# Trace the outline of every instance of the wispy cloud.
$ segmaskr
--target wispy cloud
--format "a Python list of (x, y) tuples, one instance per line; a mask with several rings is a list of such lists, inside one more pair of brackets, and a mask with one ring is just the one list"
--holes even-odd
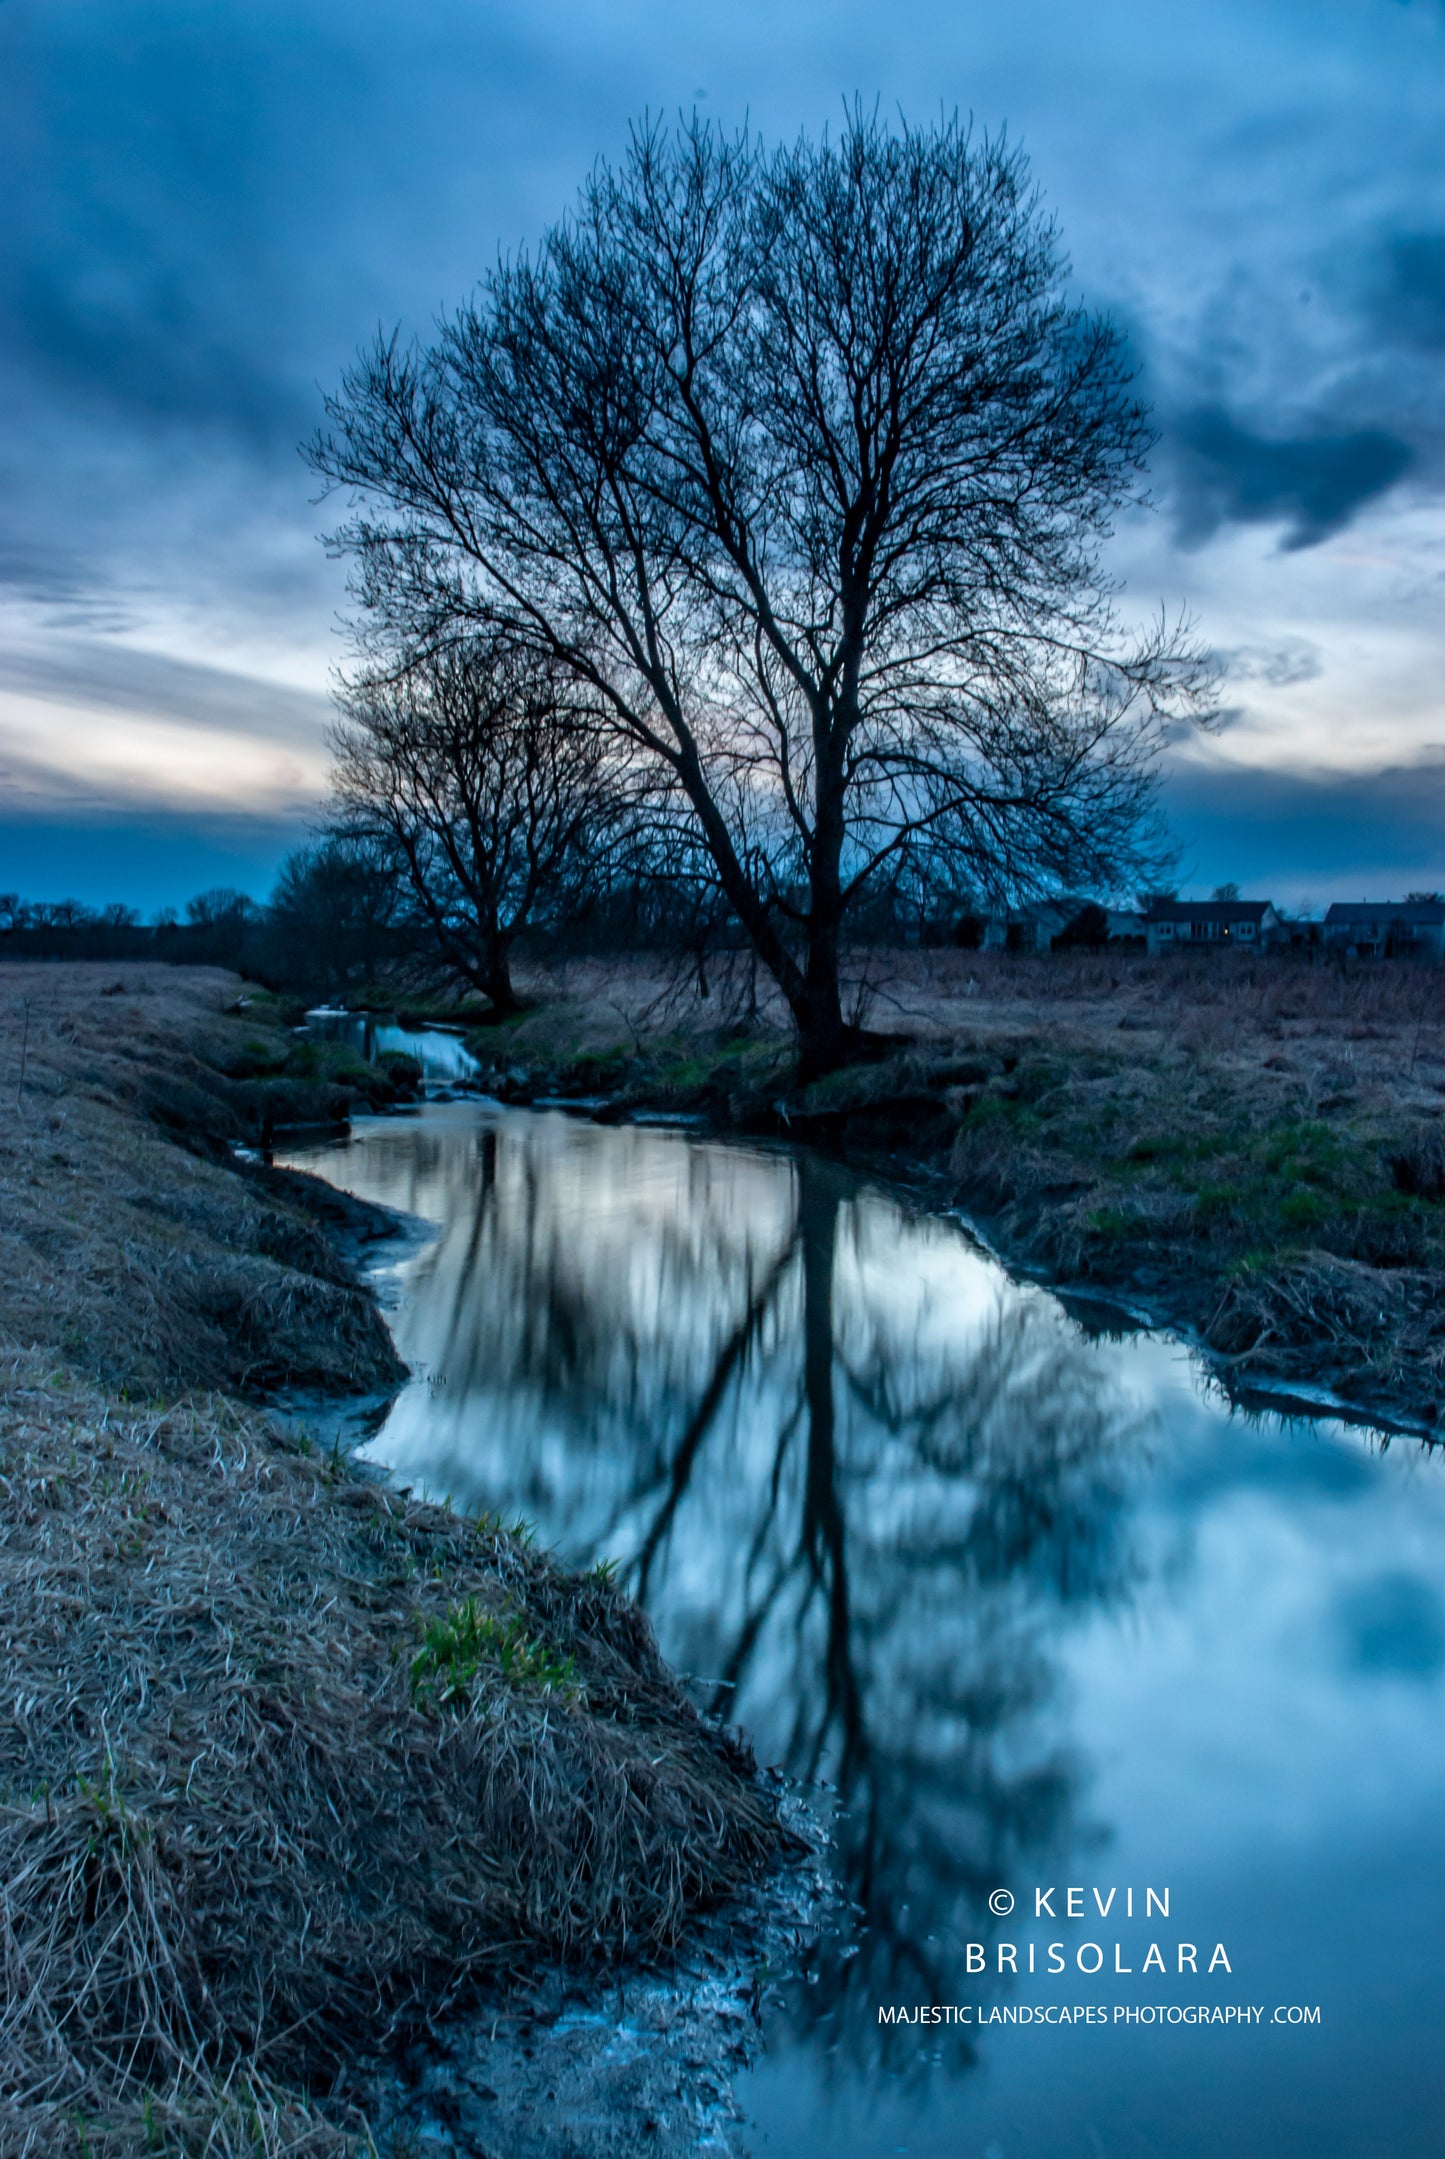
[(0, 689), (74, 709), (129, 715), (210, 732), (235, 733), (264, 742), (280, 743), (314, 759), (333, 708), (326, 694), (223, 667), (205, 665), (108, 641), (70, 636), (63, 641), (41, 647), (0, 648)]

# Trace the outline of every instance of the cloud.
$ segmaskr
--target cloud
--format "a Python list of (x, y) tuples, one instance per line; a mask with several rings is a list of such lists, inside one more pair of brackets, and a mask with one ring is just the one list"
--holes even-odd
[(72, 604), (85, 585), (85, 573), (80, 557), (74, 551), (32, 539), (25, 543), (0, 536), (0, 584), (8, 595), (50, 607)]
[(1254, 892), (1296, 905), (1302, 892), (1321, 905), (1329, 899), (1400, 895), (1407, 889), (1445, 889), (1445, 748), (1438, 748), (1412, 763), (1354, 772), (1252, 767), (1218, 758), (1178, 759), (1165, 774), (1165, 805), (1173, 830), (1186, 851), (1184, 875), (1205, 890), (1229, 879)]
[(0, 652), (0, 797), (16, 812), (33, 816), (149, 814), (182, 809), (199, 816), (221, 815), (239, 804), (262, 816), (285, 818), (312, 810), (325, 794), (326, 760), (322, 737), (332, 706), (321, 691), (96, 640), (80, 640)]
[[(1250, 645), (1219, 651), (1215, 657), (1232, 682), (1261, 682), (1272, 688), (1287, 687), (1317, 679), (1323, 673), (1323, 661), (1318, 648), (1304, 639), (1290, 638), (1268, 645)], [(1241, 717), (1241, 708), (1232, 708), (1232, 717)]]
[(0, 650), (0, 687), (30, 698), (95, 711), (128, 714), (278, 742), (292, 748), (315, 747), (333, 712), (324, 692), (97, 640), (72, 639), (44, 649)]
[(0, 250), (0, 315), (10, 367), (42, 385), (72, 420), (81, 413), (107, 416), (144, 438), (185, 430), (226, 431), (260, 455), (290, 449), (314, 402), (307, 379), (319, 323), (338, 298), (334, 270), (299, 259), (288, 213), (303, 204), (317, 218), (326, 152), (335, 147), (339, 101), (321, 95), (327, 74), (345, 75), (344, 61), (324, 25), (292, 20), (281, 55), (276, 36), (218, 6), (212, 26), (163, 20), (125, 1), (105, 20), (47, 22), (11, 39), (5, 62), (10, 152), (0, 158), (12, 212)]
[(1445, 352), (1445, 231), (1399, 233), (1386, 240), (1366, 289), (1371, 328), (1393, 343), (1432, 355)]
[(1239, 424), (1222, 405), (1205, 405), (1183, 414), (1168, 434), (1174, 467), (1171, 501), (1179, 539), (1186, 547), (1199, 545), (1228, 523), (1279, 523), (1285, 528), (1283, 545), (1290, 550), (1312, 547), (1344, 528), (1369, 503), (1384, 495), (1411, 469), (1415, 454), (1408, 443), (1381, 427), (1361, 427), (1332, 432), (1323, 429), (1270, 437)]

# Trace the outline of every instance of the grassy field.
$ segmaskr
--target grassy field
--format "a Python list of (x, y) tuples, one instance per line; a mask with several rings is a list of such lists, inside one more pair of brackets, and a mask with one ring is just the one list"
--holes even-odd
[(483, 1982), (501, 1986), (541, 1954), (587, 1961), (659, 1948), (778, 1852), (778, 1819), (741, 1749), (699, 1719), (658, 1656), (645, 1620), (605, 1577), (567, 1575), (518, 1535), (356, 1480), (343, 1464), (285, 1440), (254, 1396), (290, 1378), (341, 1389), (386, 1385), (398, 1369), (384, 1329), (328, 1234), (367, 1226), (320, 1186), (234, 1160), (230, 1141), (256, 1135), (277, 1097), (334, 1115), (336, 1088), (363, 1100), (374, 1083), (333, 1061), (298, 1071), (294, 1043), (263, 1003), (236, 1013), (237, 983), (219, 974), (141, 970), (116, 989), (100, 970), (33, 966), (0, 971), (0, 1693), (0, 2155), (362, 2154), (372, 2142), (353, 2104), (361, 2063)]
[(798, 1091), (779, 1014), (716, 971), (709, 1000), (639, 964), (578, 966), (537, 982), (537, 1009), (502, 1031), (473, 1037), (500, 1093), (570, 1092), (700, 1111), (724, 1126), (781, 1132), (881, 1158), (976, 1218), (1007, 1255), (1069, 1283), (1123, 1297), (1198, 1334), (1232, 1385), (1321, 1386), (1361, 1405), (1433, 1428), (1445, 1402), (1445, 969), (1394, 963), (1344, 967), (1287, 956), (1013, 956), (929, 950), (859, 962), (863, 1016), (895, 1039), (889, 1055)]

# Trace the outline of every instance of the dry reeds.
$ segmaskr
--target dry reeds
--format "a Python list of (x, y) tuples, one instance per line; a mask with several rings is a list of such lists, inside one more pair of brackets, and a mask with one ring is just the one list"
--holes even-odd
[(1438, 1275), (1403, 1269), (1385, 1270), (1326, 1252), (1313, 1252), (1244, 1273), (1228, 1283), (1205, 1333), (1210, 1345), (1226, 1354), (1240, 1380), (1325, 1376), (1359, 1397), (1414, 1409), (1424, 1401), (1436, 1406), (1445, 1396), (1445, 1316), (1440, 1307)]
[[(698, 1720), (657, 1656), (644, 1617), (600, 1578), (570, 1578), (499, 1530), (354, 1480), (321, 1459), (281, 1452), (264, 1429), (221, 1401), (197, 1401), (136, 1417), (12, 1354), (0, 1394), (0, 1896), (0, 2153), (168, 2151), (326, 2153), (365, 2146), (335, 2106), (296, 2095), (328, 2092), (344, 2062), (448, 2003), (479, 1974), (508, 1972), (539, 1951), (575, 1957), (669, 1943), (689, 1911), (720, 1898), (777, 1848), (777, 1819), (737, 1749)], [(479, 1650), (466, 1688), (442, 1701), (412, 1670), (427, 1630), (469, 1598)]]

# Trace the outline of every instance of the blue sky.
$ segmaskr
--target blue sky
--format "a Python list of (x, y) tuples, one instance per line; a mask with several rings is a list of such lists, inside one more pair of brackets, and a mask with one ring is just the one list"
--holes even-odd
[(513, 0), (251, 0), (0, 0), (0, 741), (0, 888), (160, 906), (222, 879), (261, 890), (324, 796), (329, 672), (342, 655), (343, 575), (315, 539), (326, 518), (296, 450), (353, 348), (379, 324), (423, 331), (497, 256), (535, 237), (642, 110), (692, 105), (774, 137), (830, 122), (855, 91), (919, 118), (954, 105), (1023, 142), (1071, 252), (1078, 289), (1128, 328), (1160, 429), (1149, 512), (1120, 528), (1112, 559), (1138, 612), (1186, 603), (1228, 667), (1220, 732), (1172, 751), (1166, 788), (1190, 890), (1230, 879), (1289, 903), (1445, 883), (1445, 8), (1441, 0), (1094, 1), (997, 0), (744, 0), (727, 10), (634, 0), (524, 6)]

